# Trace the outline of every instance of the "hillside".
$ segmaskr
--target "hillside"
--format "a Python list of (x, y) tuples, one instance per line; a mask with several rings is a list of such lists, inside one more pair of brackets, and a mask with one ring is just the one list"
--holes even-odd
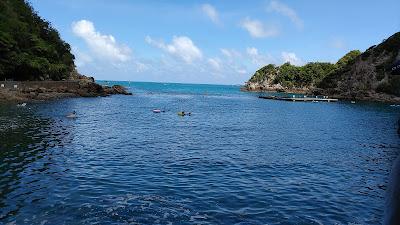
[(354, 58), (361, 54), (359, 50), (355, 50), (350, 52), (340, 59), (336, 64), (320, 62), (312, 62), (302, 66), (296, 66), (286, 63), (280, 66), (277, 66), (270, 64), (260, 69), (254, 74), (246, 85), (246, 88), (251, 91), (276, 91), (301, 93), (308, 92), (313, 89), (327, 76), (334, 71), (338, 70), (354, 60)]
[(400, 96), (400, 72), (397, 66), (400, 60), (400, 31), (382, 42), (381, 44), (371, 47), (345, 66), (338, 70), (336, 70), (326, 76), (318, 85), (320, 89), (315, 90), (327, 94), (337, 96), (343, 98), (354, 99), (377, 100), (383, 100), (398, 99)]
[(396, 33), (378, 45), (371, 47), (363, 53), (357, 50), (348, 53), (334, 64), (328, 63), (309, 63), (300, 67), (294, 66), (287, 63), (280, 66), (276, 66), (271, 64), (259, 69), (246, 84), (244, 88), (249, 91), (276, 91), (300, 93), (311, 93), (324, 95), (328, 95), (344, 99), (354, 99), (384, 101), (400, 101), (400, 77), (399, 66), (396, 67), (400, 59), (400, 33)]
[(39, 16), (27, 2), (23, 0), (0, 0), (0, 80), (8, 79), (19, 80), (60, 80), (68, 78), (75, 67), (74, 62), (74, 57), (71, 53), (70, 45), (61, 40), (59, 33), (52, 27), (50, 23), (40, 18)]
[(0, 79), (1, 83), (0, 94), (0, 102), (9, 101), (25, 102), (26, 101), (38, 101), (68, 97), (78, 97), (107, 96), (111, 94), (130, 94), (125, 88), (118, 85), (112, 87), (102, 86), (94, 82), (93, 77), (87, 77), (78, 73), (75, 68), (74, 59), (70, 45), (62, 40), (58, 32), (52, 27), (50, 23), (40, 18), (27, 1), (21, 0), (0, 0)]

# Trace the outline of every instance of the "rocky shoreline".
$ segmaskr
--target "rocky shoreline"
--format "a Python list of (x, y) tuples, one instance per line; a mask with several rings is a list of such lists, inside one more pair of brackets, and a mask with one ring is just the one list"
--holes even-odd
[(84, 80), (54, 81), (39, 81), (9, 82), (0, 82), (0, 102), (24, 102), (43, 101), (66, 98), (77, 97), (96, 97), (100, 96), (103, 97), (116, 94), (129, 95), (133, 95), (127, 91), (125, 87), (119, 85), (115, 85), (111, 87), (107, 86), (103, 86), (95, 83), (93, 79), (86, 79)]
[(347, 93), (337, 93), (322, 89), (318, 88), (288, 88), (267, 86), (257, 85), (253, 83), (250, 85), (246, 84), (245, 86), (241, 87), (241, 91), (248, 92), (271, 93), (277, 93), (298, 94), (302, 94), (310, 96), (310, 95), (315, 96), (329, 96), (330, 98), (334, 98), (342, 100), (355, 101), (365, 101), (378, 102), (389, 103), (400, 104), (400, 97), (393, 95), (383, 93), (369, 92), (355, 93), (351, 92)]
[(278, 84), (273, 85), (256, 83), (250, 82), (246, 82), (245, 86), (240, 87), (242, 91), (255, 92), (274, 92), (285, 93), (304, 94), (310, 94), (312, 89), (304, 87), (300, 88), (291, 88), (283, 87), (282, 85)]
[(339, 99), (351, 100), (384, 102), (400, 104), (400, 32), (397, 32), (377, 45), (372, 46), (363, 52), (356, 50), (351, 51), (341, 58), (334, 64), (330, 63), (312, 62), (306, 64), (302, 66), (294, 66), (289, 63), (278, 66), (271, 64), (265, 66), (256, 71), (242, 89), (244, 91), (267, 92), (279, 92), (294, 93), (310, 95), (321, 95)]

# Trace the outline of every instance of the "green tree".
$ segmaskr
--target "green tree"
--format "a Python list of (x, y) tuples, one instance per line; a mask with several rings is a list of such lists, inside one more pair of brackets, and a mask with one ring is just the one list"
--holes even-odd
[(68, 78), (71, 72), (74, 68), (74, 57), (71, 53), (70, 45), (61, 40), (59, 33), (52, 27), (50, 23), (40, 18), (30, 5), (29, 3), (23, 0), (0, 0), (0, 79), (29, 80), (59, 80)]
[(357, 50), (352, 50), (340, 59), (338, 61), (336, 64), (338, 68), (342, 68), (350, 63), (354, 62), (355, 58), (357, 58), (360, 54), (361, 56), (361, 51)]

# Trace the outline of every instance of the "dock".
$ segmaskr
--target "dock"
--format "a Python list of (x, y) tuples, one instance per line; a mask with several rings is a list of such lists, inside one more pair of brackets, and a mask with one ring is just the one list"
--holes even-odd
[(287, 97), (269, 96), (260, 96), (258, 97), (263, 99), (278, 100), (282, 101), (303, 102), (336, 102), (339, 100), (337, 99), (325, 97), (322, 98), (318, 97)]

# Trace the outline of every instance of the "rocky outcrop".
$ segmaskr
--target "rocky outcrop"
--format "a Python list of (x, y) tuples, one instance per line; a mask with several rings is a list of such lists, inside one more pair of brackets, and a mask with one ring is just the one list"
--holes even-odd
[(361, 100), (391, 102), (400, 103), (400, 31), (382, 42), (381, 44), (371, 47), (362, 53), (358, 51), (352, 51), (347, 54), (335, 64), (323, 63), (309, 63), (302, 67), (295, 67), (287, 64), (277, 67), (273, 65), (268, 65), (258, 70), (244, 86), (242, 90), (251, 91), (268, 91), (298, 93), (321, 95), (342, 99)]
[(311, 93), (309, 87), (285, 87), (278, 83), (279, 84), (274, 84), (267, 82), (269, 81), (266, 81), (262, 82), (247, 82), (243, 88), (241, 89), (244, 91), (263, 92), (277, 92), (296, 93), (302, 94), (305, 93)]
[(371, 47), (361, 54), (355, 60), (339, 70), (337, 70), (325, 77), (314, 91), (315, 92), (346, 99), (354, 99), (380, 101), (395, 102), (400, 102), (400, 73), (396, 69), (396, 64), (400, 59), (400, 32), (393, 35), (378, 45)]
[(0, 82), (3, 85), (0, 88), (0, 101), (9, 101), (18, 102), (25, 101), (40, 101), (64, 98), (69, 97), (94, 97), (103, 96), (103, 97), (115, 94), (132, 95), (123, 87), (119, 85), (115, 85), (111, 87), (107, 86), (103, 86), (91, 81), (90, 79), (82, 79), (80, 80), (58, 81), (40, 81), (34, 82), (30, 81), (20, 82)]
[(114, 85), (111, 87), (107, 86), (103, 86), (105, 93), (108, 95), (118, 94), (123, 95), (132, 95), (132, 93), (128, 92), (126, 88), (120, 85)]

